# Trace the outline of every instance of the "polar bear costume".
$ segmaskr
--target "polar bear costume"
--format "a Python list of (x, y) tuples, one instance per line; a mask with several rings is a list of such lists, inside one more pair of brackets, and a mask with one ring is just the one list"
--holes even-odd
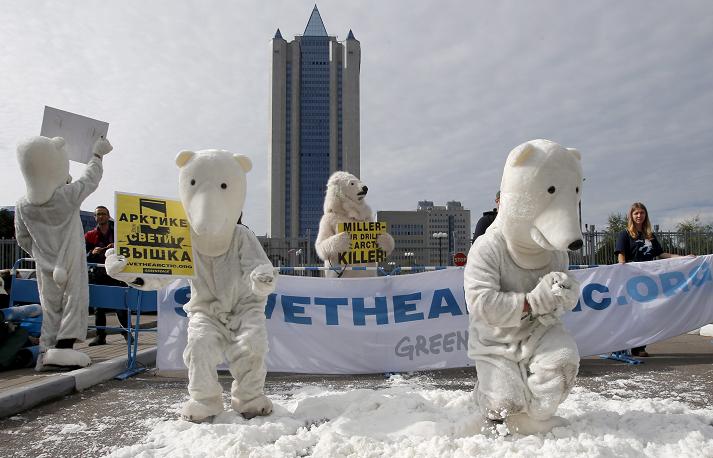
[[(191, 281), (191, 298), (184, 308), (188, 315), (188, 341), (183, 356), (188, 372), (190, 400), (183, 406), (182, 417), (192, 421), (201, 421), (223, 412), (222, 388), (218, 380), (217, 366), (225, 360), (234, 379), (231, 390), (232, 408), (247, 418), (272, 413), (272, 402), (263, 394), (266, 371), (264, 359), (268, 350), (266, 326), (264, 311), (268, 295), (275, 290), (276, 272), (255, 235), (239, 222), (246, 196), (246, 174), (253, 166), (248, 157), (221, 150), (205, 150), (200, 152), (182, 151), (175, 160), (179, 168), (179, 194), (190, 224), (194, 256), (195, 277)], [(109, 275), (145, 290), (162, 288), (173, 280), (157, 277), (138, 279), (133, 275), (122, 273), (127, 260), (108, 249), (106, 264)]]
[(88, 163), (82, 176), (72, 184), (69, 172), (69, 161), (64, 139), (60, 137), (50, 138), (39, 136), (28, 139), (17, 147), (17, 158), (26, 183), (27, 192), (16, 204), (15, 227), (18, 244), (35, 259), (37, 280), (43, 314), (40, 341), (40, 355), (37, 360), (36, 371), (45, 370), (53, 366), (88, 366), (91, 362), (89, 356), (72, 348), (75, 341), (85, 341), (88, 321), (88, 281), (84, 237), (80, 216), (80, 205), (98, 186), (103, 172), (102, 157), (113, 149), (108, 140), (98, 139), (93, 148), (94, 155)]
[[(350, 244), (350, 235), (346, 232), (338, 232), (339, 223), (373, 221), (373, 215), (371, 210), (364, 200), (369, 188), (355, 176), (345, 171), (337, 171), (331, 175), (328, 181), (324, 205), (324, 213), (320, 221), (319, 232), (315, 244), (317, 254), (324, 262), (324, 266), (330, 269), (325, 271), (325, 277), (352, 277), (366, 277), (375, 275), (375, 271), (355, 270), (344, 270), (338, 273), (330, 268), (340, 265), (338, 254), (349, 250)], [(393, 251), (395, 243), (393, 237), (386, 232), (377, 236), (377, 243), (387, 256)]]
[(528, 434), (549, 431), (552, 427), (566, 424), (565, 420), (553, 416), (560, 403), (566, 398), (574, 383), (579, 365), (578, 349), (574, 340), (564, 329), (559, 317), (576, 306), (579, 295), (579, 284), (567, 274), (568, 260), (567, 249), (575, 250), (582, 246), (578, 212), (582, 182), (581, 156), (578, 151), (564, 147), (547, 140), (533, 140), (517, 147), (508, 156), (502, 177), (500, 208), (496, 219), (483, 236), (479, 237), (470, 249), (464, 275), (465, 296), (470, 316), (468, 356), (474, 360), (477, 372), (476, 396), (483, 415), (491, 420), (505, 421), (510, 431)]

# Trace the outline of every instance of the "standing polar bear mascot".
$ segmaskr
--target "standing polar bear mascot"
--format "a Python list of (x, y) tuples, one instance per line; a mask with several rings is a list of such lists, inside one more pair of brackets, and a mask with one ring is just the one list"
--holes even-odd
[[(272, 402), (263, 394), (266, 371), (264, 359), (268, 349), (264, 310), (267, 296), (275, 290), (276, 272), (254, 234), (245, 226), (237, 224), (242, 212), (246, 194), (246, 173), (253, 167), (248, 157), (221, 150), (205, 150), (197, 152), (185, 151), (178, 154), (175, 162), (179, 168), (179, 194), (190, 224), (194, 256), (195, 277), (191, 281), (191, 298), (184, 308), (188, 315), (188, 340), (183, 356), (188, 372), (190, 400), (183, 406), (182, 416), (189, 421), (201, 421), (223, 412), (222, 388), (218, 381), (217, 366), (225, 359), (234, 379), (231, 390), (232, 408), (246, 418), (272, 413)], [(158, 289), (170, 283), (171, 279), (155, 278), (137, 279), (134, 275), (121, 273), (128, 261), (109, 250), (106, 261), (107, 271), (111, 276), (145, 290)]]
[(18, 244), (34, 258), (43, 317), (40, 340), (40, 352), (35, 369), (40, 371), (58, 367), (85, 367), (91, 364), (91, 359), (86, 354), (73, 349), (74, 342), (85, 340), (87, 331), (89, 295), (84, 237), (80, 216), (80, 205), (98, 186), (103, 174), (102, 158), (113, 149), (106, 139), (98, 139), (93, 146), (93, 156), (88, 162), (83, 175), (73, 183), (69, 171), (69, 161), (64, 139), (60, 137), (50, 138), (38, 135), (22, 143), (17, 148), (17, 159), (26, 183), (27, 193), (16, 203), (15, 227)]
[[(339, 232), (338, 226), (340, 223), (373, 221), (372, 211), (364, 200), (369, 188), (355, 176), (345, 171), (337, 171), (331, 175), (328, 181), (324, 205), (324, 213), (320, 221), (319, 232), (315, 244), (317, 254), (324, 262), (324, 266), (330, 269), (325, 271), (325, 277), (366, 277), (375, 275), (375, 271), (355, 270), (345, 270), (337, 272), (331, 268), (340, 265), (339, 254), (350, 250), (350, 234), (346, 232)], [(377, 236), (377, 243), (379, 247), (387, 256), (394, 250), (394, 239), (390, 234), (384, 233)]]
[(470, 249), (464, 275), (465, 294), (470, 316), (468, 356), (476, 361), (477, 379), (475, 393), (482, 413), (490, 422), (505, 422), (511, 433), (532, 434), (546, 432), (557, 426), (565, 426), (567, 421), (553, 414), (568, 395), (575, 381), (579, 365), (578, 349), (574, 340), (563, 327), (559, 317), (575, 307), (579, 296), (579, 283), (568, 274), (568, 249), (577, 250), (583, 245), (578, 218), (578, 207), (583, 179), (580, 152), (546, 140), (533, 140), (516, 147), (508, 156), (502, 177), (500, 208), (496, 220), (483, 236), (479, 237)]

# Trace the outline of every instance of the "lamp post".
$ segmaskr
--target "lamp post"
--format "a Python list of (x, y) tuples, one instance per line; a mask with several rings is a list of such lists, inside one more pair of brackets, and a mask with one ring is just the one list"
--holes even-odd
[(442, 240), (448, 236), (445, 232), (436, 232), (432, 234), (432, 237), (438, 240), (439, 249), (439, 266), (443, 266), (442, 259)]
[(413, 267), (414, 261), (413, 263), (415, 254), (412, 252), (405, 252), (404, 255), (407, 261), (407, 264), (412, 267)]

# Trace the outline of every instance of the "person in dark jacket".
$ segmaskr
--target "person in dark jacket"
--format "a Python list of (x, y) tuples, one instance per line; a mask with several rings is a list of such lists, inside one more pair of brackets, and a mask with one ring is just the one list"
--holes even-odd
[[(114, 229), (113, 224), (110, 220), (110, 213), (106, 206), (97, 206), (95, 210), (95, 219), (97, 223), (96, 227), (85, 234), (85, 240), (88, 263), (104, 264), (106, 250), (114, 247)], [(94, 284), (113, 286), (126, 286), (125, 284), (108, 276), (104, 267), (94, 266), (89, 269), (89, 283)], [(99, 327), (106, 327), (106, 317), (107, 309), (95, 308), (95, 325)], [(102, 345), (106, 344), (106, 329), (97, 329), (97, 333), (95, 338), (89, 342), (88, 346)], [(122, 326), (126, 328), (128, 324), (128, 313), (124, 310), (116, 310), (117, 316)], [(127, 338), (126, 332), (121, 333)]]
[(477, 222), (475, 230), (472, 237), (471, 243), (473, 243), (479, 236), (483, 235), (488, 227), (492, 224), (495, 219), (497, 215), (500, 199), (500, 191), (497, 191), (495, 199), (496, 207), (492, 211), (488, 211), (484, 212), (481, 218)]

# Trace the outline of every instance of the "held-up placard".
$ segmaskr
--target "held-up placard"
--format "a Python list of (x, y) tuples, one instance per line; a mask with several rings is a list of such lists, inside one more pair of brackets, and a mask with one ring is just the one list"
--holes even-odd
[(92, 157), (92, 148), (97, 139), (101, 137), (106, 138), (109, 126), (108, 123), (51, 107), (45, 105), (43, 120), (40, 135), (47, 137), (62, 137), (65, 141), (65, 148), (68, 154), (70, 160), (87, 164)]
[(347, 252), (339, 253), (339, 264), (344, 266), (348, 265), (370, 263), (377, 263), (382, 261), (386, 258), (386, 254), (379, 246), (377, 242), (377, 237), (387, 231), (387, 222), (381, 222), (359, 221), (361, 222), (356, 222), (338, 223), (338, 232), (347, 232), (350, 236), (350, 250)]
[(128, 262), (124, 272), (150, 276), (194, 277), (193, 256), (189, 224), (183, 207), (180, 201), (166, 198), (115, 192), (116, 217), (115, 224), (115, 248), (118, 255), (125, 256)]

